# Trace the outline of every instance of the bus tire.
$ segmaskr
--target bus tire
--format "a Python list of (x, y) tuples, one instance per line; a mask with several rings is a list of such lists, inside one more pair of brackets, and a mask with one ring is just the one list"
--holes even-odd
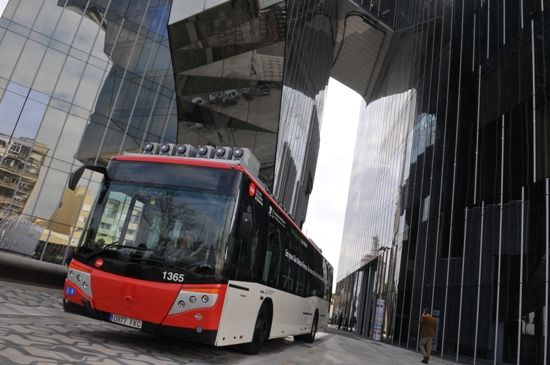
[(269, 330), (271, 326), (271, 313), (268, 305), (264, 302), (261, 307), (258, 314), (255, 324), (254, 329), (253, 337), (252, 342), (241, 345), (242, 352), (250, 355), (254, 355), (258, 353), (262, 346), (264, 342), (268, 339), (269, 335)]
[(316, 334), (318, 327), (318, 313), (316, 310), (315, 315), (312, 324), (311, 329), (309, 334), (305, 335), (304, 334), (303, 340), (309, 343), (313, 343), (315, 339)]

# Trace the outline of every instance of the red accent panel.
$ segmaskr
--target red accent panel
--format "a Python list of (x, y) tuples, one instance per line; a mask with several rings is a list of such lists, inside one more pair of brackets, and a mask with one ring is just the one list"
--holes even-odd
[[(163, 323), (163, 325), (168, 326), (188, 328), (194, 329), (199, 326), (206, 330), (217, 330), (220, 322), (227, 286), (228, 285), (216, 284), (209, 285), (191, 284), (182, 285), (182, 290), (210, 293), (217, 293), (218, 295), (216, 303), (213, 307), (201, 309), (192, 310), (177, 314), (168, 316)], [(195, 314), (200, 314), (203, 318), (199, 320), (195, 319)]]
[(248, 193), (250, 197), (254, 197), (256, 193), (256, 187), (254, 183), (252, 181), (249, 185)]
[(102, 258), (98, 258), (95, 260), (94, 267), (97, 268), (101, 268), (104, 263), (104, 259)]
[(121, 315), (154, 323), (160, 324), (169, 311), (180, 290), (181, 284), (175, 284), (152, 282), (120, 276), (104, 272), (100, 270), (94, 269), (92, 273), (91, 281), (94, 305), (98, 310)]
[(92, 267), (84, 264), (74, 259), (72, 259), (69, 265), (69, 269), (74, 269), (90, 273), (92, 271)]

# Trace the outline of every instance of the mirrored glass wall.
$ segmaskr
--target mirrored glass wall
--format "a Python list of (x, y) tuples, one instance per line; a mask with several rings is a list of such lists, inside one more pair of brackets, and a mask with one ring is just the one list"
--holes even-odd
[(101, 182), (102, 175), (88, 173), (74, 192), (66, 188), (69, 173), (83, 164), (105, 165), (114, 154), (138, 151), (147, 141), (251, 147), (262, 162), (261, 177), (299, 224), (303, 222), (314, 179), (319, 140), (319, 125), (334, 47), (336, 0), (317, 2), (302, 0), (275, 1), (269, 0), (188, 0), (10, 0), (0, 20), (0, 220), (0, 249), (55, 263), (63, 263), (78, 244)]
[(88, 175), (75, 192), (66, 189), (68, 173), (84, 163), (105, 164), (110, 156), (126, 151), (138, 151), (144, 140), (176, 141), (176, 119), (173, 80), (166, 28), (172, 3), (166, 0), (132, 1), (38, 0), (10, 0), (0, 20), (0, 51), (3, 56), (0, 65), (0, 114), (5, 116), (0, 124), (0, 249), (60, 264), (77, 244), (94, 200), (101, 176)]

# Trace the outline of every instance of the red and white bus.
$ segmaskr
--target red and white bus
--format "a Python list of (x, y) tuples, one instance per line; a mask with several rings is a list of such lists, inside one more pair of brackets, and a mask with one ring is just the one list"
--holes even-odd
[(308, 240), (262, 185), (255, 176), (260, 166), (248, 149), (202, 146), (197, 150), (188, 145), (146, 144), (143, 154), (128, 154), (114, 157), (106, 168), (84, 166), (72, 174), (68, 184), (74, 190), (85, 168), (103, 173), (105, 177), (79, 247), (69, 265), (63, 300), (65, 311), (136, 328), (145, 331), (170, 335), (217, 346), (240, 345), (244, 352), (257, 353), (264, 340), (289, 336), (312, 342), (318, 329), (324, 329), (327, 324), (332, 283), (333, 269), (312, 241)]

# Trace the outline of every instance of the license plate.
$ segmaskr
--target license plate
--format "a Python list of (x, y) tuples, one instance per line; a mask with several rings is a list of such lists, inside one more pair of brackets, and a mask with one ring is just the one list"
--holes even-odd
[(120, 324), (126, 326), (135, 328), (140, 329), (142, 328), (142, 321), (140, 320), (135, 319), (122, 316), (114, 314), (110, 314), (110, 321), (114, 323)]

